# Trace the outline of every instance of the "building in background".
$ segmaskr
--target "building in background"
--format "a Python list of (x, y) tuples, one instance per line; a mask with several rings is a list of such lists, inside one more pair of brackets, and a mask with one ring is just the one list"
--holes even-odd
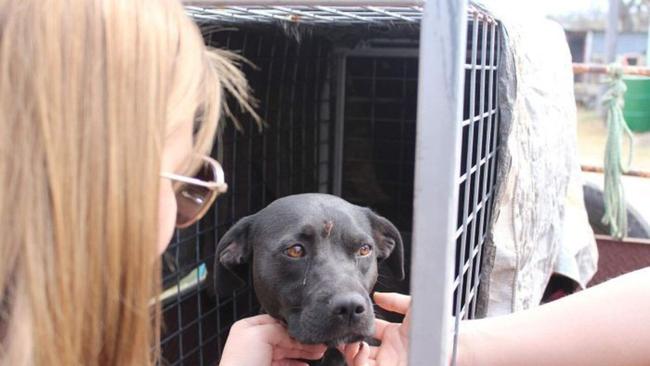
[[(567, 38), (572, 56), (574, 62), (601, 63), (605, 63), (605, 31), (601, 29), (566, 29)], [(629, 31), (627, 32), (620, 32), (618, 35), (616, 51), (617, 59), (618, 60), (629, 65), (646, 65), (645, 57), (648, 43), (648, 33), (640, 31)]]

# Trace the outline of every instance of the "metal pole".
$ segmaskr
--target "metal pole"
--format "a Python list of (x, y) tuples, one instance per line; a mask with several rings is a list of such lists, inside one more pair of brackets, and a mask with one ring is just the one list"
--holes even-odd
[[(578, 63), (573, 63), (573, 70), (574, 74), (592, 73), (595, 74), (606, 74), (610, 72), (610, 68), (609, 65), (598, 64)], [(650, 68), (646, 67), (632, 66), (625, 66), (621, 68), (624, 75), (633, 75), (650, 76)]]
[(616, 60), (617, 47), (618, 29), (618, 20), (619, 14), (620, 0), (609, 0), (608, 20), (607, 24), (605, 41), (606, 39), (605, 50), (606, 62), (610, 63)]
[(336, 100), (336, 107), (334, 137), (334, 150), (333, 173), (333, 195), (342, 196), (342, 175), (343, 161), (344, 139), (345, 100), (345, 94), (346, 90), (345, 86), (346, 80), (346, 56), (343, 52), (336, 56), (336, 81), (337, 85)]
[(450, 342), (452, 285), (454, 256), (454, 228), (457, 211), (458, 188), (456, 182), (459, 172), (460, 148), (465, 52), (467, 1), (430, 0), (426, 2), (421, 26), (415, 174), (414, 190), (412, 275), (411, 282), (413, 298), (410, 337), (409, 365), (447, 365)]
[(647, 40), (646, 47), (646, 58), (645, 62), (646, 66), (650, 66), (650, 25), (649, 23), (648, 30), (646, 36)]
[(187, 6), (212, 7), (231, 6), (367, 6), (390, 7), (400, 7), (423, 6), (425, 0), (335, 0), (182, 0), (183, 4)]

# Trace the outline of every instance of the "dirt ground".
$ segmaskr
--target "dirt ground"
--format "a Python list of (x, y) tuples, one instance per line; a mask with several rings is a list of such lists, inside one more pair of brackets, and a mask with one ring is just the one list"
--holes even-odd
[[(604, 120), (597, 112), (578, 107), (578, 147), (581, 164), (597, 166), (602, 167), (607, 133)], [(624, 177), (623, 181), (628, 203), (643, 215), (646, 221), (650, 223), (650, 179), (646, 178)], [(634, 134), (634, 150), (632, 160), (631, 169), (650, 172), (650, 133)], [(601, 174), (588, 173), (584, 175), (585, 180), (602, 187), (603, 178)], [(623, 152), (627, 152), (627, 143), (625, 143)]]
[[(578, 108), (578, 146), (580, 155), (581, 163), (598, 166), (602, 166), (607, 133), (604, 117), (601, 117), (598, 112), (582, 108)], [(634, 153), (633, 155), (631, 169), (635, 170), (650, 171), (650, 133), (635, 134), (634, 139)], [(628, 147), (627, 140), (625, 138), (624, 151), (625, 153)]]

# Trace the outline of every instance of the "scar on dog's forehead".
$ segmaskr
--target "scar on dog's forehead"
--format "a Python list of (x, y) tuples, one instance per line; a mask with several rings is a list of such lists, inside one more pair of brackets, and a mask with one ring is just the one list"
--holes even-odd
[(334, 225), (333, 221), (329, 220), (325, 220), (323, 224), (323, 228), (321, 232), (321, 236), (324, 238), (328, 238), (331, 234), (332, 228), (333, 230)]
[(310, 240), (316, 237), (316, 229), (311, 225), (308, 224), (303, 226), (302, 225), (299, 235), (303, 238)]

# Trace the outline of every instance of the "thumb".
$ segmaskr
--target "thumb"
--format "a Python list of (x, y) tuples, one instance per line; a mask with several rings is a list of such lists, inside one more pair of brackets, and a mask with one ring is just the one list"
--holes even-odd
[(395, 293), (387, 293), (375, 292), (374, 299), (377, 305), (386, 310), (397, 313), (402, 314), (406, 314), (409, 308), (411, 300), (411, 296)]

